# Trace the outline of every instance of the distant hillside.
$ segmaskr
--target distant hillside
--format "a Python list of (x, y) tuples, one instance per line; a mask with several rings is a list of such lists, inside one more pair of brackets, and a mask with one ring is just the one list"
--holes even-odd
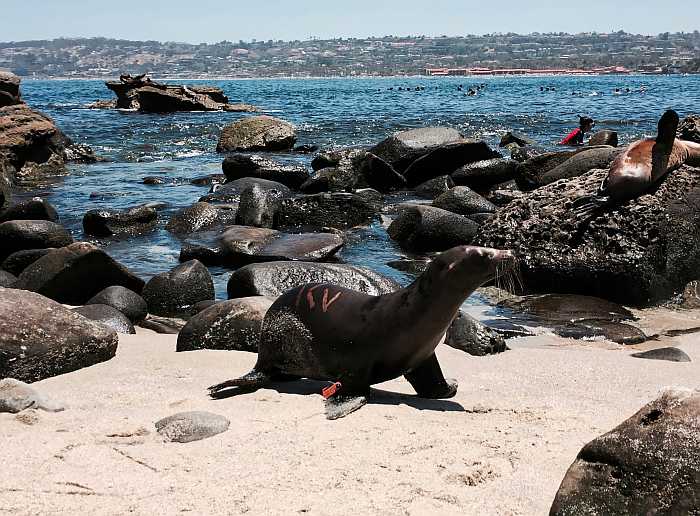
[(0, 66), (22, 76), (47, 77), (114, 77), (123, 72), (136, 73), (148, 72), (158, 77), (216, 77), (329, 76), (420, 74), (428, 68), (584, 68), (622, 66), (632, 70), (662, 73), (700, 73), (700, 32), (690, 33), (660, 34), (656, 36), (635, 35), (622, 32), (606, 34), (597, 33), (569, 34), (559, 33), (520, 35), (512, 34), (454, 37), (384, 37), (378, 38), (289, 41), (222, 42), (213, 44), (195, 44), (149, 41), (132, 41), (101, 38), (81, 39), (64, 39), (0, 43)]

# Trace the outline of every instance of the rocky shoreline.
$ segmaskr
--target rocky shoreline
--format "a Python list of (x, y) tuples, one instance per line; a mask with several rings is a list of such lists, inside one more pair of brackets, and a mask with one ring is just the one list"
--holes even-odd
[[(463, 310), (448, 329), (445, 345), (475, 357), (509, 354), (514, 341), (548, 333), (564, 338), (632, 345), (651, 344), (698, 330), (687, 325), (662, 329), (641, 324), (638, 309), (667, 305), (683, 314), (698, 315), (700, 267), (700, 219), (697, 214), (700, 170), (687, 166), (673, 172), (653, 191), (583, 223), (572, 215), (574, 199), (594, 193), (619, 150), (616, 134), (605, 130), (593, 136), (591, 146), (548, 153), (520, 134), (505, 133), (499, 151), (447, 127), (427, 127), (394, 133), (369, 148), (320, 149), (313, 157), (310, 170), (267, 157), (268, 152), (301, 152), (293, 124), (267, 115), (246, 116), (222, 129), (216, 149), (222, 156), (222, 173), (207, 179), (211, 191), (170, 217), (165, 229), (183, 238), (179, 265), (144, 281), (93, 243), (78, 241), (60, 223), (60, 214), (42, 197), (12, 204), (12, 190), (18, 185), (39, 185), (48, 177), (67, 173), (66, 162), (90, 163), (99, 159), (88, 147), (74, 144), (49, 118), (26, 105), (21, 99), (19, 78), (4, 73), (0, 77), (0, 335), (0, 377), (14, 381), (0, 385), (0, 406), (16, 407), (18, 398), (44, 395), (16, 382), (36, 383), (114, 359), (123, 336), (150, 331), (174, 335), (176, 351), (225, 350), (231, 352), (256, 352), (264, 316), (273, 301), (291, 287), (310, 282), (328, 282), (376, 296), (396, 291), (398, 283), (374, 271), (337, 262), (336, 255), (346, 245), (348, 230), (382, 220), (389, 236), (406, 252), (407, 260), (391, 265), (420, 274), (422, 264), (436, 253), (463, 244), (514, 250), (521, 270), (518, 283), (494, 285), (481, 294), (498, 296), (500, 305), (509, 316), (479, 322)], [(551, 514), (571, 514), (578, 507), (604, 508), (616, 513), (657, 508), (645, 476), (656, 467), (665, 474), (699, 475), (697, 423), (699, 393), (665, 394), (624, 425), (629, 439), (644, 439), (651, 451), (659, 447), (660, 434), (641, 431), (650, 413), (672, 414), (662, 421), (664, 436), (696, 431), (694, 440), (675, 439), (656, 465), (654, 452), (644, 457), (644, 466), (623, 467), (627, 452), (615, 460), (620, 474), (642, 493), (640, 505), (613, 502), (626, 490), (618, 483), (586, 473), (595, 441), (583, 449), (555, 500)], [(255, 111), (251, 106), (232, 105), (218, 88), (162, 85), (145, 78), (125, 76), (108, 86), (118, 97), (114, 107), (157, 113), (212, 110)], [(161, 213), (158, 204), (85, 211), (82, 229), (86, 237), (130, 239), (153, 231)], [(155, 425), (171, 441), (186, 442), (195, 438), (166, 429), (172, 426), (197, 428), (196, 440), (228, 431), (229, 423), (216, 415), (197, 413), (164, 420)], [(209, 265), (231, 268), (227, 301), (216, 300)], [(700, 142), (700, 116), (688, 116), (679, 129), (679, 138)], [(681, 508), (692, 502), (692, 492), (681, 489), (664, 495), (664, 507)], [(681, 362), (692, 359), (693, 353), (681, 355), (671, 341), (671, 349), (639, 357)], [(597, 501), (590, 489), (605, 484), (607, 501)], [(597, 452), (613, 456), (625, 447), (602, 437), (613, 451)]]

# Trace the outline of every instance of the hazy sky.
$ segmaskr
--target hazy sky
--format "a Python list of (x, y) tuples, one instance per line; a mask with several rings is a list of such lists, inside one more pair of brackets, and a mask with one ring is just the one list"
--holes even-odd
[(442, 0), (301, 0), (292, 1), (270, 0), (118, 0), (1, 0), (0, 41), (82, 36), (103, 36), (127, 39), (196, 42), (281, 39), (286, 40), (316, 38), (397, 35), (455, 35), (509, 32), (523, 33), (556, 31), (569, 32), (597, 31), (604, 32), (623, 30), (636, 33), (650, 34), (700, 29), (700, 0), (644, 0), (613, 2), (609, 0), (502, 0), (488, 1)]

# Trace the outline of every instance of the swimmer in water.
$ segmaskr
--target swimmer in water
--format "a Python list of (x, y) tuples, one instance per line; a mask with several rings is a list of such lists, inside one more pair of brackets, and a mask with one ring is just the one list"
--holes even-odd
[(583, 145), (585, 133), (591, 131), (595, 125), (595, 121), (589, 117), (583, 117), (579, 116), (580, 122), (579, 128), (572, 130), (558, 145), (577, 146)]

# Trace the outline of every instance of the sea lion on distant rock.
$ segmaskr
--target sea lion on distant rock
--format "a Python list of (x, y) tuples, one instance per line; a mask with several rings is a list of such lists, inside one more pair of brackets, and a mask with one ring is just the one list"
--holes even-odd
[(325, 391), (327, 419), (338, 419), (366, 404), (371, 385), (404, 375), (420, 396), (428, 398), (448, 398), (456, 395), (457, 383), (444, 378), (434, 351), (466, 298), (477, 288), (490, 279), (503, 276), (513, 270), (515, 259), (511, 252), (486, 248), (459, 246), (439, 254), (423, 274), (409, 286), (386, 295), (374, 296), (328, 284), (306, 284), (287, 291), (274, 302), (264, 318), (257, 362), (252, 371), (242, 377), (210, 387), (210, 394), (216, 398), (225, 389), (236, 387), (242, 392), (249, 392), (277, 380), (302, 377), (335, 382), (330, 393)]

